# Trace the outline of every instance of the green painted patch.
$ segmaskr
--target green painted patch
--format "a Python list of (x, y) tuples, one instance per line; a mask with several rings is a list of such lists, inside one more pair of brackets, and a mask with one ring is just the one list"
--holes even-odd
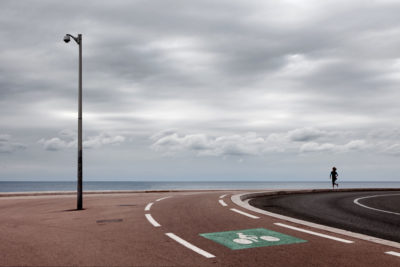
[(200, 235), (208, 239), (212, 240), (225, 246), (233, 250), (252, 248), (259, 247), (279, 245), (308, 242), (307, 241), (277, 232), (273, 231), (263, 228), (258, 228), (256, 229), (250, 229), (244, 230), (230, 231), (211, 233), (204, 233)]

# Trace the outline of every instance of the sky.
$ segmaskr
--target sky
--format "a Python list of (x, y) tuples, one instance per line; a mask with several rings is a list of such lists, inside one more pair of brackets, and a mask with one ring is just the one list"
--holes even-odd
[(169, 0), (151, 1), (3, 1), (0, 8), (0, 181), (42, 180), (47, 181), (76, 180), (77, 155), (78, 47), (74, 41), (63, 43), (64, 34), (83, 35), (83, 180), (134, 181), (328, 181), (331, 168), (336, 165), (340, 181), (398, 181), (400, 149), (400, 89), (400, 1), (324, 1), (204, 0), (182, 1)]

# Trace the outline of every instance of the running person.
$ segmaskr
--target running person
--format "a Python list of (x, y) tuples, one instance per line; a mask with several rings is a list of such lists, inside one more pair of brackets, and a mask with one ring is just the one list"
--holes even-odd
[(333, 190), (335, 185), (338, 187), (338, 183), (336, 183), (337, 177), (338, 177), (338, 173), (336, 171), (336, 167), (333, 167), (331, 173), (330, 172), (330, 177), (332, 180), (332, 184)]

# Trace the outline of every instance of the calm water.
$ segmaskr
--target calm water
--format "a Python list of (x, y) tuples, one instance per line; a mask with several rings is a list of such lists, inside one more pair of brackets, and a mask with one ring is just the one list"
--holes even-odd
[[(106, 190), (179, 190), (202, 189), (253, 189), (257, 190), (270, 189), (306, 189), (331, 188), (331, 181), (323, 182), (275, 182), (271, 181), (265, 182), (140, 182), (136, 181), (120, 182), (122, 181), (114, 182), (110, 181), (102, 182), (91, 181), (83, 183), (83, 191)], [(22, 182), (0, 181), (0, 192), (10, 192), (65, 191), (76, 191), (76, 182)], [(338, 188), (400, 188), (400, 182), (341, 182)]]

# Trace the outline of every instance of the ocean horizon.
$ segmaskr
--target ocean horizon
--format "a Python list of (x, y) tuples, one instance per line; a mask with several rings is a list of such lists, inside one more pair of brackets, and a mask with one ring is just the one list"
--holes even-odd
[[(126, 190), (138, 191), (155, 190), (246, 190), (257, 190), (280, 189), (327, 189), (331, 188), (331, 182), (329, 181), (189, 181), (112, 181), (83, 181), (83, 191), (93, 191)], [(0, 192), (4, 193), (13, 192), (34, 192), (57, 191), (75, 191), (77, 187), (77, 181), (0, 181)], [(344, 181), (339, 183), (339, 188), (400, 188), (400, 182), (388, 181), (368, 181), (364, 182), (356, 181)]]

